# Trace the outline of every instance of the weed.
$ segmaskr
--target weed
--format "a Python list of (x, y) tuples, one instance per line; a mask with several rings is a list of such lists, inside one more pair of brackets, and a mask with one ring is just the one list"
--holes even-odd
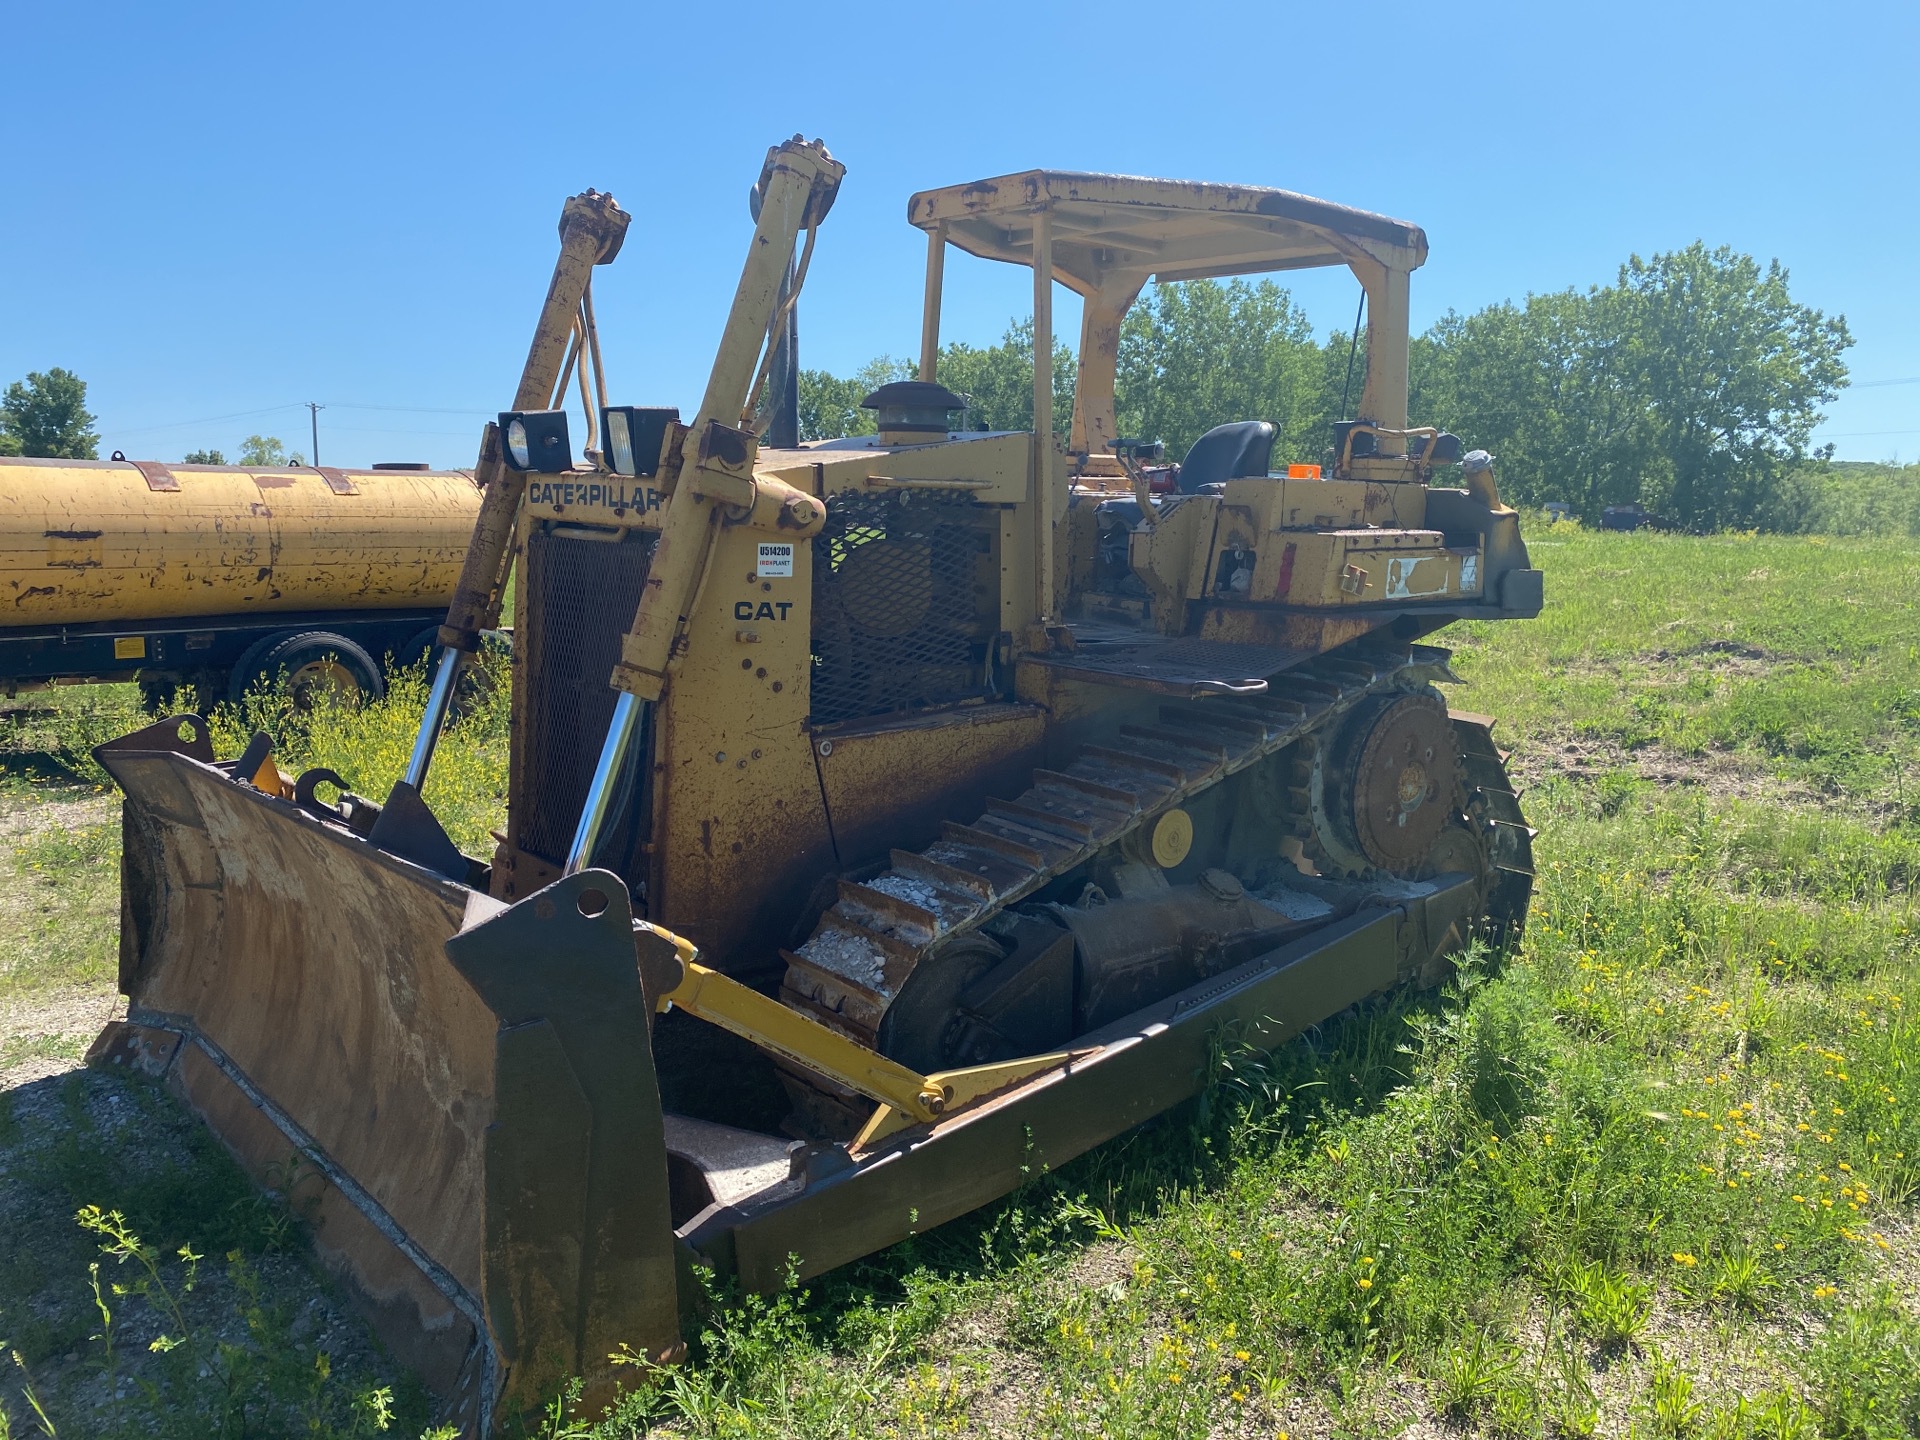
[(1653, 1289), (1625, 1275), (1613, 1272), (1600, 1260), (1576, 1266), (1568, 1276), (1567, 1287), (1581, 1329), (1600, 1345), (1625, 1345), (1634, 1343), (1643, 1332), (1651, 1315)]
[(1483, 1330), (1475, 1330), (1465, 1342), (1452, 1345), (1442, 1354), (1439, 1367), (1437, 1395), (1444, 1412), (1457, 1418), (1468, 1418), (1483, 1408), (1501, 1392), (1516, 1367), (1509, 1348), (1496, 1342)]
[(1743, 1247), (1722, 1254), (1715, 1259), (1709, 1281), (1710, 1292), (1713, 1297), (1727, 1301), (1753, 1312), (1761, 1311), (1769, 1292), (1777, 1290), (1778, 1286), (1758, 1256)]
[(1656, 1350), (1651, 1356), (1652, 1368), (1649, 1399), (1655, 1433), (1676, 1437), (1692, 1434), (1703, 1413), (1703, 1403), (1694, 1396), (1694, 1379)]
[(1555, 1336), (1549, 1345), (1553, 1366), (1553, 1383), (1548, 1393), (1547, 1414), (1562, 1433), (1575, 1438), (1594, 1435), (1600, 1419), (1600, 1405), (1590, 1376), (1577, 1350)]

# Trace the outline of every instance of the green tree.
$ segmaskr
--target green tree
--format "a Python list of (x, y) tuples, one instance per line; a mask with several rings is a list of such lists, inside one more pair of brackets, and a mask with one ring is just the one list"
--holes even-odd
[(1629, 260), (1607, 300), (1611, 328), (1618, 336), (1621, 381), (1644, 407), (1650, 464), (1644, 490), (1656, 509), (1702, 529), (1750, 522), (1788, 468), (1806, 458), (1811, 431), (1824, 418), (1819, 407), (1835, 398), (1848, 380), (1842, 353), (1853, 343), (1845, 321), (1792, 301), (1787, 272), (1776, 259), (1763, 270), (1752, 257), (1697, 241), (1684, 250)]
[[(1591, 521), (1608, 505), (1637, 501), (1693, 528), (1785, 523), (1798, 499), (1825, 484), (1808, 446), (1821, 409), (1846, 383), (1847, 324), (1792, 300), (1783, 267), (1698, 242), (1684, 250), (1629, 260), (1611, 286), (1533, 295), (1464, 315), (1451, 312), (1411, 343), (1409, 400), (1413, 423), (1439, 425), (1497, 456), (1504, 491), (1521, 504), (1565, 500)], [(1287, 291), (1272, 281), (1159, 285), (1136, 302), (1123, 327), (1115, 395), (1121, 432), (1165, 442), (1176, 459), (1209, 427), (1233, 420), (1266, 419), (1277, 425), (1275, 464), (1330, 457), (1330, 423), (1357, 410), (1366, 356), (1348, 331), (1334, 331), (1318, 342)], [(952, 343), (942, 348), (938, 379), (968, 397), (970, 427), (1019, 430), (1031, 426), (1031, 322), (1020, 322), (991, 348)], [(807, 371), (801, 403), (810, 434), (865, 433), (873, 421), (857, 404), (868, 388), (908, 373), (903, 363), (882, 358), (851, 382)], [(1071, 352), (1055, 345), (1055, 425), (1068, 432), (1075, 376)]]
[(188, 452), (181, 463), (186, 464), (223, 465), (226, 463), (223, 453), (217, 449), (206, 449)]
[(1520, 504), (1566, 501), (1591, 520), (1607, 505), (1639, 499), (1646, 447), (1645, 415), (1618, 373), (1617, 341), (1609, 334), (1605, 302), (1597, 291), (1583, 294), (1570, 290), (1491, 306), (1465, 317), (1451, 311), (1413, 343), (1410, 358), (1410, 413), (1416, 421), (1453, 430), (1471, 447), (1487, 449), (1496, 456), (1504, 494)]
[(236, 464), (243, 466), (269, 468), (297, 467), (306, 464), (303, 454), (297, 451), (289, 452), (280, 438), (251, 435), (243, 442)]
[(798, 377), (799, 427), (802, 442), (873, 434), (876, 420), (874, 411), (863, 409), (860, 402), (874, 390), (891, 381), (911, 377), (914, 367), (905, 361), (884, 355), (866, 363), (852, 378), (839, 378), (826, 371), (801, 369)]
[(11, 441), (10, 452), (36, 458), (96, 459), (99, 436), (91, 429), (97, 418), (85, 408), (87, 383), (67, 370), (57, 367), (45, 372), (32, 372), (22, 381), (11, 382), (0, 401), (0, 438)]
[(1317, 456), (1323, 447), (1334, 398), (1326, 394), (1329, 356), (1335, 351), (1344, 367), (1347, 336), (1331, 339), (1325, 354), (1314, 340), (1310, 324), (1286, 290), (1272, 282), (1202, 280), (1155, 287), (1134, 304), (1123, 325), (1116, 388), (1119, 427), (1124, 434), (1163, 441), (1176, 459), (1206, 430), (1227, 422), (1262, 419), (1276, 424), (1275, 457)]
[[(1011, 431), (1031, 429), (1034, 408), (1033, 323), (1031, 317), (1009, 325), (999, 344), (987, 348), (952, 341), (940, 349), (937, 380), (969, 401), (960, 424), (970, 430)], [(1053, 429), (1063, 441), (1070, 433), (1076, 371), (1075, 355), (1071, 348), (1056, 337), (1053, 349)]]
[(1489, 307), (1470, 316), (1447, 315), (1412, 346), (1412, 413), (1496, 454), (1506, 491), (1521, 503), (1568, 502), (1591, 521), (1606, 505), (1636, 502), (1697, 529), (1754, 524), (1778, 512), (1781, 490), (1805, 460), (1820, 408), (1846, 384), (1842, 352), (1852, 343), (1844, 321), (1791, 300), (1786, 271), (1775, 261), (1763, 270), (1752, 257), (1697, 242), (1681, 251), (1628, 260), (1612, 286), (1551, 294)]

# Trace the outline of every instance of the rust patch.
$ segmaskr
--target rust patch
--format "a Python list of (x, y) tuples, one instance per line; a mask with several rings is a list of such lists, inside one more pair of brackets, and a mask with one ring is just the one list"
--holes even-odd
[[(151, 490), (158, 492), (177, 492), (181, 488), (177, 478), (167, 466), (157, 461), (130, 460), (126, 462), (131, 464), (142, 473)], [(115, 452), (116, 457), (121, 452)]]
[(295, 483), (294, 476), (283, 474), (255, 474), (251, 477), (257, 487), (263, 490), (285, 488), (291, 488)]

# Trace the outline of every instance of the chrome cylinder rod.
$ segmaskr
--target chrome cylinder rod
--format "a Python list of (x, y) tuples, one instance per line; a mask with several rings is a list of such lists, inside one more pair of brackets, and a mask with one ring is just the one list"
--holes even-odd
[(618, 696), (606, 736), (568, 853), (565, 870), (570, 875), (588, 867), (607, 817), (607, 812), (638, 722), (643, 702), (632, 693), (621, 691)]
[(403, 777), (405, 783), (418, 792), (423, 785), (438, 740), (443, 729), (465, 653), (449, 646), (442, 655), (434, 677), (415, 744)]

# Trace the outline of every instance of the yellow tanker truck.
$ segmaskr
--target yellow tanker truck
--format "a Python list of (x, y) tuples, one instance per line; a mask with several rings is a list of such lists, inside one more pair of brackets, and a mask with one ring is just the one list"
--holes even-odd
[(481, 499), (470, 473), (396, 464), (363, 469), (207, 466), (127, 460), (117, 451), (110, 461), (0, 458), (0, 695), (65, 683), (137, 681), (157, 700), (182, 683), (193, 683), (204, 699), (237, 698), (255, 679), (285, 674), (299, 704), (324, 688), (351, 700), (384, 694), (381, 658), (410, 662), (427, 653), (458, 579)]

